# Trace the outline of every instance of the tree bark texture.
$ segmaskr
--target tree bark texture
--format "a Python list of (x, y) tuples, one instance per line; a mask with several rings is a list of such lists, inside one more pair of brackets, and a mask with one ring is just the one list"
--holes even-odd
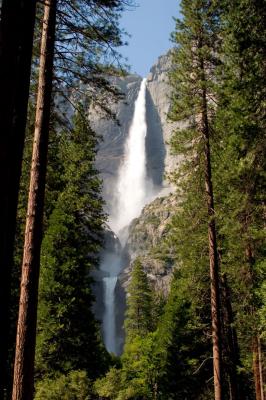
[[(254, 384), (255, 388), (256, 400), (265, 400), (265, 393), (263, 373), (263, 364), (261, 348), (261, 343), (259, 333), (256, 328), (253, 334), (252, 343), (253, 367), (253, 374)], [(249, 267), (249, 271), (248, 278), (250, 286), (253, 287), (254, 285), (253, 269), (255, 262), (253, 247), (250, 241), (249, 241), (246, 246), (245, 252), (245, 256), (247, 263)], [(245, 232), (246, 232), (250, 223), (248, 215), (246, 216), (245, 223)], [(254, 310), (251, 306), (251, 314), (254, 314)]]
[[(212, 329), (213, 355), (214, 387), (215, 400), (222, 400), (222, 379), (221, 368), (222, 364), (221, 337), (220, 308), (219, 279), (219, 265), (217, 247), (215, 219), (214, 204), (212, 177), (210, 153), (210, 144), (209, 139), (210, 135), (209, 128), (208, 111), (206, 89), (203, 87), (201, 94), (200, 128), (204, 143), (204, 164), (205, 184), (205, 188), (208, 213), (209, 218), (208, 225), (209, 258), (210, 266), (211, 296), (211, 307)], [(203, 60), (200, 60), (200, 68), (203, 82), (206, 81), (205, 77), (204, 64)]]
[(1, 112), (0, 125), (0, 176), (2, 188), (0, 199), (0, 322), (1, 329), (0, 334), (0, 398), (4, 398), (4, 393), (7, 383), (7, 354), (9, 335), (9, 311), (11, 270), (13, 262), (13, 252), (18, 195), (24, 142), (30, 79), (34, 26), (36, 10), (36, 0), (3, 0), (1, 10), (0, 33), (0, 108)]
[(237, 367), (240, 361), (239, 350), (236, 331), (233, 325), (234, 319), (232, 307), (231, 302), (231, 296), (227, 281), (226, 275), (224, 274), (221, 279), (222, 289), (223, 308), (222, 306), (223, 314), (222, 323), (223, 329), (224, 345), (224, 349), (227, 362), (226, 365), (227, 374), (229, 379), (229, 392), (230, 400), (241, 400), (240, 390), (238, 382)]
[(256, 400), (265, 400), (264, 395), (263, 373), (263, 369), (262, 356), (260, 338), (257, 336), (253, 338), (252, 348), (253, 354), (253, 370), (254, 380), (255, 386)]
[(52, 89), (53, 67), (55, 34), (56, 12), (56, 0), (46, 0), (44, 11), (42, 34), (38, 89), (35, 126), (31, 171), (26, 224), (22, 268), (21, 287), (17, 333), (13, 388), (12, 400), (33, 400), (34, 373), (34, 364), (36, 333), (38, 286), (40, 263), (40, 256), (45, 186), (50, 112), (51, 95)]
[(262, 349), (262, 345), (260, 337), (258, 335), (258, 345), (259, 361), (260, 377), (261, 395), (262, 400), (265, 400), (265, 376), (264, 361), (264, 357), (262, 356), (266, 353), (263, 353)]

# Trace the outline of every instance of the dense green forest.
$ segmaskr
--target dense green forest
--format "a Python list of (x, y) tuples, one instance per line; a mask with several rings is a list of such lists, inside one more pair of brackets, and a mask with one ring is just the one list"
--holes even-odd
[[(102, 194), (102, 184), (95, 163), (99, 139), (89, 124), (89, 112), (94, 108), (105, 117), (116, 120), (111, 105), (124, 97), (107, 77), (127, 75), (126, 68), (117, 49), (123, 42), (123, 32), (119, 27), (119, 17), (125, 8), (135, 6), (130, 0), (49, 0), (45, 2), (17, 0), (2, 0), (0, 27), (0, 82), (1, 112), (0, 172), (3, 191), (0, 202), (0, 399), (7, 400), (108, 400), (175, 400), (266, 400), (266, 305), (265, 222), (266, 72), (266, 0), (180, 0), (181, 18), (175, 20), (176, 28), (172, 34), (171, 67), (168, 78), (171, 89), (171, 106), (168, 118), (172, 123), (171, 150), (183, 160), (169, 177), (178, 201), (162, 241), (154, 250), (156, 257), (174, 261), (169, 293), (163, 295), (155, 290), (148, 277), (142, 258), (135, 258), (127, 291), (127, 306), (124, 325), (125, 339), (123, 354), (119, 357), (108, 353), (104, 346), (99, 324), (94, 315), (91, 271), (98, 267), (107, 221)], [(59, 107), (61, 98), (72, 105), (71, 121)]]

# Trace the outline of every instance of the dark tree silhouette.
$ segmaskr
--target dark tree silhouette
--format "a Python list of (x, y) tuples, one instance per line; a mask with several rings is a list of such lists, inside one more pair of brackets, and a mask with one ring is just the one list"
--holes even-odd
[(15, 230), (18, 194), (24, 142), (31, 67), (31, 62), (36, 5), (36, 0), (3, 0), (1, 9), (0, 32), (0, 107), (1, 111), (0, 124), (0, 177), (2, 189), (0, 199), (0, 321), (0, 397), (4, 398), (4, 389), (6, 385), (6, 369), (9, 327), (10, 282)]

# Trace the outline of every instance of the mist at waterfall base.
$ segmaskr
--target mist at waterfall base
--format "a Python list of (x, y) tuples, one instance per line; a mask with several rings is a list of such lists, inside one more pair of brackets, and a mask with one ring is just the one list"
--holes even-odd
[(112, 353), (118, 354), (122, 344), (118, 342), (116, 322), (115, 298), (116, 286), (118, 282), (118, 277), (124, 267), (123, 262), (123, 250), (128, 237), (128, 228), (132, 220), (139, 216), (144, 206), (152, 200), (155, 195), (155, 191), (151, 180), (147, 177), (146, 158), (146, 136), (147, 132), (146, 113), (146, 79), (143, 78), (137, 98), (135, 102), (133, 119), (129, 130), (128, 137), (125, 143), (123, 160), (119, 168), (116, 184), (114, 188), (114, 205), (111, 210), (109, 220), (110, 227), (121, 243), (120, 251), (114, 248), (114, 252), (105, 254), (100, 267), (100, 271), (104, 271), (105, 275), (103, 279), (104, 295), (104, 312), (102, 324), (104, 342), (107, 350)]

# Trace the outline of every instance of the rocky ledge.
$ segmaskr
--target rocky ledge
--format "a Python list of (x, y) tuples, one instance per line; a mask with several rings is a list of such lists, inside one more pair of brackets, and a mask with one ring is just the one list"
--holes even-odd
[(124, 270), (120, 276), (120, 281), (122, 285), (126, 290), (130, 280), (132, 266), (135, 259), (139, 257), (150, 281), (156, 291), (161, 291), (165, 296), (169, 290), (172, 272), (175, 264), (172, 250), (167, 248), (167, 255), (163, 245), (169, 231), (169, 225), (178, 203), (175, 195), (171, 194), (166, 197), (161, 197), (157, 198), (151, 203), (144, 208), (139, 218), (135, 219), (131, 224), (129, 230), (129, 237), (127, 243), (127, 250), (131, 260), (129, 265)]

